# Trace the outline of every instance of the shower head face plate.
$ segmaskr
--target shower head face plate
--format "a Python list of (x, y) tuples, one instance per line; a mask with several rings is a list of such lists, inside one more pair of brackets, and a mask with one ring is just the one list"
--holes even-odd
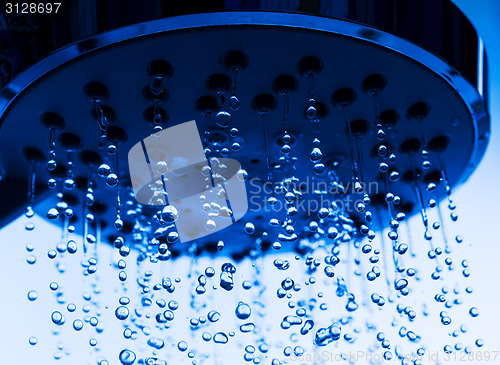
[[(130, 148), (154, 132), (149, 118), (152, 104), (146, 92), (153, 79), (147, 68), (155, 60), (167, 60), (174, 70), (164, 84), (168, 93), (159, 106), (168, 113), (164, 128), (195, 119), (201, 136), (207, 127), (220, 149), (229, 148), (228, 157), (236, 159), (248, 173), (247, 187), (249, 210), (240, 222), (195, 242), (200, 250), (214, 251), (218, 240), (224, 240), (228, 252), (237, 256), (247, 252), (253, 241), (268, 231), (263, 247), (268, 247), (282, 228), (269, 226), (269, 218), (283, 219), (286, 213), (266, 204), (268, 190), (265, 145), (261, 124), (265, 123), (270, 139), (269, 157), (273, 181), (280, 181), (288, 174), (277, 168), (284, 129), (284, 97), (273, 90), (273, 82), (279, 75), (291, 75), (296, 81), (295, 90), (287, 93), (289, 100), (289, 131), (292, 136), (291, 155), (297, 157), (295, 175), (302, 182), (303, 208), (298, 209), (295, 228), (301, 237), (309, 235), (306, 225), (322, 206), (349, 198), (347, 211), (362, 220), (353, 207), (363, 196), (355, 193), (344, 111), (348, 111), (350, 121), (365, 120), (353, 125), (360, 151), (361, 169), (367, 192), (373, 197), (371, 211), (380, 212), (382, 224), (387, 221), (385, 201), (376, 201), (389, 190), (402, 198), (396, 210), (419, 205), (415, 184), (419, 184), (425, 202), (446, 195), (442, 185), (431, 194), (425, 191), (425, 177), (429, 172), (440, 169), (443, 161), (449, 182), (452, 186), (466, 179), (481, 157), (488, 137), (487, 113), (481, 98), (460, 75), (442, 75), (395, 49), (397, 44), (381, 45), (371, 34), (369, 38), (363, 36), (369, 28), (328, 18), (332, 32), (306, 23), (311, 17), (288, 14), (279, 14), (291, 24), (279, 26), (247, 21), (243, 24), (240, 12), (231, 25), (193, 26), (193, 15), (184, 26), (174, 26), (168, 31), (151, 31), (71, 56), (71, 47), (53, 56), (54, 67), (48, 67), (50, 57), (20, 76), (21, 80), (33, 79), (11, 97), (1, 118), (0, 143), (2, 150), (0, 165), (12, 186), (26, 190), (30, 164), (22, 153), (28, 146), (48, 154), (49, 129), (40, 120), (40, 114), (48, 112), (56, 113), (66, 121), (57, 131), (56, 154), (58, 165), (67, 167), (67, 152), (61, 141), (61, 134), (69, 133), (80, 137), (81, 145), (75, 146), (73, 171), (81, 184), (70, 191), (62, 189), (64, 196), (73, 196), (75, 203), (72, 223), (79, 229), (83, 221), (81, 213), (89, 170), (95, 183), (96, 217), (101, 223), (102, 237), (111, 241), (118, 235), (128, 234), (136, 222), (137, 215), (133, 214), (134, 200), (131, 194), (127, 155)], [(97, 166), (90, 168), (81, 159), (81, 151), (92, 151), (112, 167), (114, 158), (99, 146), (100, 129), (93, 113), (93, 103), (83, 89), (91, 80), (104, 84), (109, 92), (101, 102), (105, 114), (112, 115), (110, 126), (121, 139), (118, 144), (118, 172), (124, 230), (118, 233), (110, 223), (115, 221), (115, 190), (95, 173)], [(202, 114), (196, 107), (197, 100), (204, 95), (217, 96), (208, 80), (212, 75), (224, 74), (232, 81), (232, 74), (221, 61), (227, 53), (237, 49), (246, 55), (248, 63), (238, 74), (236, 93), (240, 102), (228, 128), (219, 127), (214, 118)], [(373, 73), (383, 75), (387, 84), (376, 94), (380, 112), (391, 111), (399, 118), (395, 124), (387, 123), (385, 145), (396, 154), (396, 161), (389, 167), (402, 175), (416, 168), (423, 171), (420, 182), (402, 180), (387, 183), (379, 170), (380, 157), (373, 153), (378, 145), (374, 97), (362, 82)], [(316, 176), (309, 158), (313, 137), (312, 123), (306, 116), (309, 80), (298, 70), (299, 61), (311, 54), (322, 61), (322, 68), (314, 77), (314, 99), (326, 105), (327, 113), (319, 121), (321, 146), (326, 172)], [(408, 153), (403, 142), (419, 137), (419, 122), (423, 127), (426, 142), (443, 135), (449, 141), (439, 160), (437, 152), (430, 151), (428, 159), (432, 165), (431, 170), (422, 170), (420, 153)], [(43, 214), (56, 205), (58, 199), (45, 183), (52, 176), (47, 170), (45, 160), (36, 167), (38, 211)], [(317, 194), (328, 181), (328, 171), (333, 171), (348, 190), (347, 194)], [(263, 117), (256, 112), (252, 100), (261, 93), (274, 96), (277, 106)], [(343, 87), (355, 90), (355, 100), (345, 108), (331, 103), (332, 94)], [(431, 108), (420, 123), (410, 108), (418, 102)], [(11, 200), (25, 201), (25, 193), (11, 193), (13, 187), (4, 185), (2, 193)], [(244, 234), (244, 226), (249, 220), (257, 226), (254, 234)], [(169, 247), (175, 255), (188, 247), (182, 243)], [(143, 207), (143, 216), (150, 218), (156, 209)], [(224, 13), (224, 22), (231, 23), (230, 13)], [(239, 132), (233, 139), (230, 128), (237, 128)], [(237, 151), (230, 148), (235, 141), (241, 146)], [(380, 32), (379, 37), (398, 40)]]

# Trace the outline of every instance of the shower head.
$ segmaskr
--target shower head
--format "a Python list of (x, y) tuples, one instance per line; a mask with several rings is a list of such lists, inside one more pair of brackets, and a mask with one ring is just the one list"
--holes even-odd
[[(374, 10), (370, 1), (339, 1), (287, 7), (264, 2), (254, 7), (243, 1), (227, 1), (222, 5), (203, 4), (200, 8), (169, 5), (161, 9), (144, 7), (137, 13), (133, 3), (118, 4), (128, 16), (126, 24), (99, 15), (107, 9), (97, 7), (88, 17), (101, 20), (91, 30), (62, 22), (60, 17), (42, 17), (57, 36), (52, 40), (36, 39), (36, 52), (25, 52), (30, 45), (16, 44), (14, 24), (7, 36), (8, 54), (3, 62), (10, 66), (1, 95), (0, 143), (3, 152), (0, 157), (2, 205), (1, 218), (5, 224), (26, 207), (26, 188), (35, 184), (36, 197), (30, 192), (36, 210), (45, 214), (55, 208), (51, 217), (83, 229), (98, 230), (106, 242), (123, 235), (141, 247), (146, 236), (157, 244), (165, 239), (174, 257), (188, 247), (157, 232), (156, 207), (138, 206), (134, 199), (126, 157), (130, 148), (155, 131), (195, 119), (209, 156), (228, 156), (240, 161), (247, 184), (249, 210), (240, 223), (196, 241), (198, 250), (216, 251), (218, 242), (229, 236), (224, 249), (236, 259), (248, 253), (256, 239), (264, 251), (277, 242), (301, 250), (300, 240), (319, 233), (308, 217), (359, 239), (383, 227), (400, 213), (413, 214), (430, 199), (443, 199), (452, 187), (466, 180), (482, 158), (489, 138), (489, 119), (487, 107), (486, 62), (483, 45), (469, 21), (450, 1), (400, 1), (402, 7), (392, 8), (393, 1), (380, 1)], [(269, 196), (277, 196), (292, 185), (296, 210), (286, 213), (286, 199), (281, 209), (270, 208)], [(428, 28), (427, 23), (445, 16), (451, 20)], [(337, 239), (327, 228), (324, 238)], [(300, 210), (298, 200), (309, 203)], [(322, 218), (321, 208), (326, 206), (329, 210)], [(90, 190), (93, 204), (85, 200)], [(277, 225), (268, 224), (271, 218), (277, 218)], [(339, 214), (332, 218), (332, 205)]]

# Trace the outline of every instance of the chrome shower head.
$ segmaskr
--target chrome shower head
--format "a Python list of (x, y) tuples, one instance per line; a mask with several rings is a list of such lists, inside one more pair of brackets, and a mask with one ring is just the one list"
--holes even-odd
[[(195, 119), (209, 156), (229, 156), (241, 162), (249, 196), (249, 210), (241, 222), (196, 241), (198, 250), (217, 251), (217, 243), (225, 237), (237, 237), (238, 244), (226, 244), (226, 251), (239, 259), (248, 253), (257, 238), (262, 250), (284, 246), (301, 250), (300, 239), (319, 235), (331, 240), (340, 240), (343, 234), (360, 239), (384, 228), (389, 222), (424, 209), (429, 199), (443, 199), (454, 185), (466, 180), (485, 152), (489, 134), (489, 119), (486, 103), (485, 62), (483, 45), (465, 16), (448, 1), (417, 3), (409, 2), (394, 11), (389, 2), (381, 2), (372, 19), (363, 16), (370, 3), (364, 1), (338, 8), (326, 3), (317, 9), (285, 7), (264, 4), (259, 9), (240, 2), (226, 2), (223, 7), (204, 5), (198, 9), (173, 8), (165, 12), (135, 13), (125, 6), (131, 18), (124, 27), (102, 24), (97, 33), (79, 37), (60, 31), (69, 24), (50, 19), (59, 37), (55, 44), (40, 43), (40, 53), (23, 62), (12, 61), (13, 77), (2, 91), (1, 142), (3, 222), (10, 220), (26, 206), (25, 188), (29, 183), (37, 193), (29, 193), (36, 210), (53, 217), (62, 216), (79, 231), (100, 229), (103, 239), (112, 242), (120, 235), (137, 246), (167, 242), (174, 257), (187, 248), (160, 231), (155, 207), (137, 206), (130, 183), (126, 156), (131, 147), (153, 132)], [(432, 33), (424, 23), (413, 22), (415, 11), (430, 14), (444, 14), (454, 21), (437, 25)], [(287, 191), (294, 193), (290, 201), (272, 198)], [(310, 204), (289, 211), (291, 200)], [(251, 234), (243, 234), (246, 222), (252, 222)], [(386, 17), (385, 9), (390, 9), (394, 17)], [(27, 181), (36, 171), (36, 180)]]

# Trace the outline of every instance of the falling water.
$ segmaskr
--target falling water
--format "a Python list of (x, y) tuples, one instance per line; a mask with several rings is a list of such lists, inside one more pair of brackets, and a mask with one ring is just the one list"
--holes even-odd
[[(306, 159), (312, 176), (324, 176), (331, 186), (340, 187), (335, 164), (323, 164), (320, 103), (313, 98), (313, 77), (309, 74), (306, 109), (312, 136), (306, 156), (293, 157), (292, 134), (289, 128), (289, 92), (281, 92), (283, 104), (283, 128), (278, 132), (282, 143), (275, 156), (270, 144), (269, 120), (272, 108), (259, 110), (266, 168), (265, 181), (272, 183), (272, 191), (265, 200), (272, 207), (282, 198), (284, 211), (272, 211), (267, 232), (255, 218), (243, 219), (240, 235), (214, 241), (213, 255), (200, 255), (196, 242), (190, 245), (185, 255), (176, 258), (171, 248), (180, 243), (175, 223), (179, 215), (174, 202), (158, 205), (152, 218), (147, 220), (131, 189), (121, 196), (117, 143), (107, 135), (107, 123), (99, 102), (94, 100), (95, 111), (107, 148), (106, 161), (90, 166), (83, 193), (83, 242), (69, 221), (73, 214), (70, 200), (66, 201), (66, 193), (74, 188), (73, 148), (67, 148), (67, 171), (63, 182), (50, 177), (49, 187), (57, 190), (58, 202), (45, 213), (48, 220), (62, 223), (61, 240), (49, 248), (33, 243), (26, 244), (26, 265), (37, 267), (41, 260), (49, 260), (61, 274), (44, 288), (32, 288), (26, 294), (26, 300), (36, 304), (40, 293), (54, 295), (55, 301), (47, 314), (53, 334), (61, 341), (54, 349), (54, 359), (64, 362), (71, 352), (65, 348), (65, 336), (81, 336), (97, 365), (107, 365), (119, 362), (123, 365), (179, 363), (181, 359), (193, 364), (216, 364), (230, 353), (232, 362), (283, 364), (306, 358), (327, 349), (338, 356), (337, 361), (347, 360), (358, 344), (363, 344), (374, 364), (393, 359), (409, 365), (408, 356), (418, 365), (434, 344), (427, 339), (429, 323), (452, 332), (443, 345), (444, 353), (463, 351), (470, 353), (484, 343), (468, 331), (465, 323), (454, 323), (464, 310), (473, 320), (480, 311), (465, 298), (474, 290), (466, 284), (470, 274), (467, 261), (452, 255), (453, 248), (462, 244), (463, 238), (448, 241), (444, 227), (453, 232), (454, 215), (444, 220), (438, 201), (426, 204), (422, 192), (423, 175), (416, 167), (415, 147), (408, 155), (413, 169), (409, 177), (416, 194), (429, 250), (417, 245), (400, 227), (411, 224), (400, 209), (400, 198), (389, 191), (400, 180), (391, 143), (386, 139), (377, 93), (373, 94), (379, 144), (376, 149), (376, 168), (382, 175), (386, 192), (381, 198), (363, 190), (364, 175), (363, 122), (350, 120), (348, 108), (350, 95), (346, 90), (337, 103), (344, 115), (356, 196), (362, 197), (354, 206), (362, 221), (355, 222), (346, 202), (345, 188), (333, 194), (337, 202), (322, 206), (305, 218), (297, 218), (298, 204), (306, 196), (300, 190), (295, 164), (298, 159)], [(225, 167), (219, 158), (225, 154), (211, 134), (213, 118), (222, 129), (230, 126), (232, 115), (227, 110), (237, 111), (234, 102), (238, 69), (234, 69), (229, 105), (222, 89), (215, 89), (218, 113), (206, 112), (203, 139), (205, 151), (212, 157), (200, 171), (208, 185), (225, 195), (223, 173)], [(95, 189), (105, 189), (114, 195), (116, 215), (112, 245), (102, 246), (101, 222), (93, 213)], [(218, 216), (232, 217), (229, 207), (216, 206), (203, 195), (196, 209), (205, 210), (210, 218), (203, 229), (214, 231)], [(26, 231), (33, 239), (38, 232), (32, 221), (36, 163), (32, 162), (30, 174)], [(225, 245), (236, 245), (242, 236), (250, 238), (250, 247), (242, 259), (236, 260), (226, 254)], [(451, 190), (444, 166), (441, 161), (439, 182), (426, 184), (426, 192), (433, 193), (439, 185), (444, 188), (452, 211)], [(168, 164), (156, 154), (154, 170), (162, 177), (150, 185), (166, 194), (164, 177)], [(78, 268), (82, 283), (67, 290), (66, 268)], [(116, 338), (121, 349), (115, 354), (105, 350), (106, 337)], [(125, 214), (135, 222), (128, 239), (123, 232)], [(161, 125), (159, 104), (154, 102), (154, 132)], [(109, 302), (102, 293), (103, 283), (115, 285)], [(54, 129), (50, 129), (49, 159), (54, 159)], [(300, 238), (296, 231), (299, 219), (304, 220), (306, 235)], [(33, 347), (40, 343), (36, 333), (30, 333), (26, 340)], [(252, 177), (242, 169), (236, 174), (242, 182)], [(442, 239), (431, 239), (431, 229), (442, 231)], [(237, 138), (238, 128), (229, 129), (229, 138)], [(417, 258), (425, 255), (431, 259), (422, 264)], [(297, 242), (297, 252), (291, 252), (289, 245)], [(34, 249), (48, 253), (37, 258)], [(431, 302), (437, 302), (437, 311), (429, 308)], [(315, 191), (313, 195), (320, 196), (326, 192)], [(272, 159), (280, 162), (271, 167)]]

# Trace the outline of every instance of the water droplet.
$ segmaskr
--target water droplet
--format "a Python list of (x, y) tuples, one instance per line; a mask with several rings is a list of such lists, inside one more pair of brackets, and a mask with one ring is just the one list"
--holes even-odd
[(441, 322), (443, 325), (447, 325), (451, 324), (452, 321), (450, 317), (446, 316), (442, 316), (441, 318)]
[(63, 320), (63, 318), (62, 314), (58, 311), (54, 311), (51, 316), (52, 322), (55, 324), (61, 324)]
[(300, 331), (301, 335), (305, 335), (314, 327), (314, 323), (313, 321), (309, 319), (308, 321), (307, 319)]
[(405, 279), (400, 279), (394, 283), (396, 284), (394, 285), (396, 290), (401, 290), (407, 287), (408, 283), (409, 282)]
[(284, 144), (281, 148), (281, 153), (283, 153), (285, 155), (289, 154), (291, 151), (291, 146), (287, 144)]
[(57, 209), (56, 208), (52, 208), (47, 212), (46, 216), (49, 220), (53, 220), (58, 218), (59, 217), (59, 213)]
[(220, 241), (218, 241), (217, 245), (217, 249), (219, 252), (223, 250), (224, 246), (224, 243), (221, 239)]
[(184, 352), (188, 349), (188, 345), (187, 342), (183, 341), (179, 341), (181, 342), (178, 342), (177, 347), (179, 350), (179, 351)]
[(235, 311), (236, 316), (241, 320), (245, 320), (249, 318), (251, 314), (251, 309), (249, 305), (243, 302), (239, 302), (239, 303), (236, 308)]
[(158, 161), (156, 164), (156, 170), (159, 175), (165, 175), (168, 171), (168, 165), (166, 161)]
[(214, 342), (220, 344), (224, 344), (228, 342), (228, 337), (225, 333), (221, 332), (217, 332), (213, 337)]
[(378, 155), (381, 157), (385, 156), (387, 153), (387, 147), (384, 145), (380, 145), (378, 148)]
[(428, 183), (430, 184), (427, 184), (426, 189), (429, 192), (431, 192), (435, 190), (436, 188), (436, 184), (432, 183)]
[(290, 290), (294, 286), (294, 282), (290, 277), (286, 277), (281, 283), (281, 287), (285, 290)]
[(49, 189), (54, 189), (57, 185), (57, 180), (53, 178), (51, 178), (49, 179), (47, 184), (48, 184)]
[(70, 190), (74, 188), (75, 186), (75, 181), (71, 178), (67, 178), (69, 179), (65, 179), (64, 184), (65, 189)]
[(110, 155), (115, 155), (117, 151), (117, 149), (116, 145), (112, 144), (110, 144), (107, 149), (107, 153)]
[(109, 165), (105, 164), (101, 164), (98, 168), (97, 172), (100, 177), (107, 177), (111, 172), (111, 168)]
[(237, 178), (241, 181), (246, 181), (248, 178), (248, 174), (246, 170), (242, 169), (240, 169), (237, 173)]
[(387, 163), (383, 162), (382, 161), (379, 165), (379, 171), (382, 172), (387, 172), (389, 169), (389, 165)]
[(34, 301), (38, 298), (38, 294), (36, 290), (32, 290), (28, 292), (27, 296), (30, 301)]
[(310, 154), (310, 158), (311, 162), (316, 163), (317, 163), (322, 159), (323, 155), (322, 151), (318, 147), (314, 147), (316, 148), (313, 148)]
[(76, 331), (80, 331), (83, 327), (83, 322), (81, 320), (77, 319), (73, 321), (73, 327)]
[(213, 310), (209, 312), (207, 316), (210, 322), (217, 322), (220, 318), (220, 313), (214, 310)]
[(233, 277), (231, 273), (223, 271), (220, 276), (220, 286), (223, 288), (228, 291), (232, 290), (234, 286)]
[(130, 350), (126, 349), (125, 349), (121, 351), (119, 355), (119, 359), (122, 364), (123, 365), (131, 365), (135, 362), (136, 358), (136, 356), (134, 352)]
[(479, 311), (476, 307), (472, 307), (471, 309), (470, 307), (469, 314), (473, 317), (477, 317), (479, 315)]
[(240, 326), (240, 330), (242, 333), (246, 333), (250, 332), (254, 330), (255, 326), (253, 323), (245, 323)]
[(124, 223), (120, 218), (117, 218), (114, 222), (114, 226), (117, 231), (121, 231), (123, 229)]
[(91, 193), (87, 193), (86, 196), (85, 200), (85, 204), (88, 206), (92, 206), (94, 204), (95, 198), (94, 200), (94, 195)]
[(233, 95), (233, 96), (230, 97), (229, 104), (230, 107), (232, 111), (238, 110), (239, 106), (239, 101), (237, 97)]
[(231, 114), (225, 111), (219, 111), (216, 115), (216, 121), (219, 126), (224, 128), (228, 127), (231, 121)]
[(52, 171), (56, 169), (57, 165), (57, 163), (54, 159), (50, 159), (47, 163), (47, 169), (50, 171)]
[(116, 174), (112, 173), (111, 173), (109, 174), (108, 174), (106, 179), (106, 183), (109, 187), (113, 187), (117, 185), (118, 183), (118, 177)]
[(126, 328), (123, 333), (124, 338), (128, 339), (131, 338), (133, 333), (131, 329), (130, 328)]
[(213, 220), (209, 219), (208, 221), (207, 219), (206, 225), (205, 223), (206, 228), (208, 231), (212, 231), (215, 230), (216, 226), (216, 224)]
[(120, 306), (116, 308), (115, 313), (116, 318), (120, 320), (124, 320), (128, 318), (129, 314), (129, 311), (127, 307), (123, 306)]
[(317, 109), (313, 106), (309, 106), (306, 112), (307, 118), (311, 119), (315, 119), (317, 116)]
[(235, 151), (239, 150), (241, 146), (240, 143), (236, 142), (234, 142), (231, 146), (232, 150)]
[(248, 221), (245, 225), (245, 229), (244, 227), (245, 232), (249, 234), (253, 234), (255, 231), (255, 227), (253, 223), (249, 222)]
[(327, 328), (320, 328), (316, 333), (315, 337), (315, 341), (316, 345), (321, 346), (325, 346), (331, 342), (339, 339), (341, 334), (341, 328), (339, 324), (335, 323), (333, 324)]
[(47, 255), (49, 259), (54, 259), (57, 255), (57, 254), (56, 250), (51, 249), (51, 250), (48, 251)]
[(322, 174), (325, 170), (325, 165), (321, 163), (316, 163), (313, 168), (313, 172), (318, 175)]
[(398, 180), (400, 176), (399, 172), (396, 171), (392, 171), (389, 175), (389, 180), (393, 182), (394, 182)]
[(161, 218), (164, 222), (168, 223), (172, 223), (176, 221), (179, 215), (177, 209), (172, 205), (166, 205), (161, 211)]
[(324, 272), (327, 277), (331, 278), (335, 276), (335, 274), (333, 266), (328, 265), (324, 267)]

